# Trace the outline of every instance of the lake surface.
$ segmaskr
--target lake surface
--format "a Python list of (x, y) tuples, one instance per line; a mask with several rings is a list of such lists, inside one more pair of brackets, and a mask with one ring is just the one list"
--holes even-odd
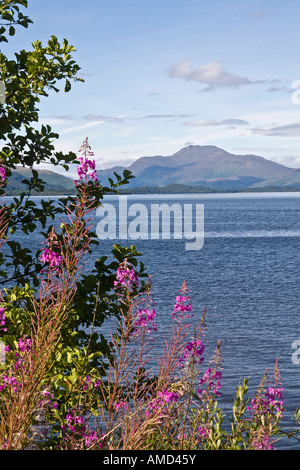
[[(207, 344), (205, 353), (207, 361), (211, 357), (220, 338), (223, 357), (223, 372), (221, 405), (227, 414), (231, 414), (236, 387), (245, 376), (250, 378), (249, 390), (254, 391), (267, 368), (271, 377), (277, 356), (284, 388), (285, 412), (284, 425), (291, 426), (290, 415), (300, 404), (300, 365), (292, 362), (292, 343), (300, 338), (300, 193), (237, 193), (231, 194), (128, 196), (127, 201), (128, 209), (131, 204), (145, 204), (150, 209), (151, 204), (164, 203), (170, 206), (174, 203), (195, 205), (204, 204), (204, 244), (201, 250), (189, 251), (185, 249), (185, 240), (152, 240), (149, 233), (149, 240), (129, 240), (143, 255), (142, 259), (152, 277), (153, 285), (153, 297), (156, 303), (158, 331), (156, 335), (161, 336), (169, 324), (175, 296), (185, 279), (189, 288), (194, 316), (200, 318), (207, 307), (206, 322), (207, 326), (206, 337)], [(118, 207), (118, 198), (111, 196), (103, 201)], [(286, 440), (277, 447), (297, 448), (291, 441)], [(107, 250), (112, 241), (104, 240), (100, 244)]]
[[(223, 375), (220, 404), (228, 417), (231, 413), (236, 387), (245, 376), (250, 378), (250, 397), (268, 367), (270, 377), (277, 357), (284, 389), (285, 412), (282, 424), (285, 429), (292, 426), (291, 415), (295, 409), (300, 407), (300, 365), (292, 362), (293, 342), (300, 339), (300, 193), (236, 193), (230, 194), (162, 195), (128, 196), (126, 205), (141, 204), (150, 210), (151, 204), (189, 204), (194, 207), (198, 204), (204, 206), (204, 244), (200, 250), (186, 250), (185, 239), (162, 239), (112, 240), (101, 240), (100, 246), (93, 249), (93, 259), (108, 253), (113, 243), (126, 245), (133, 244), (143, 254), (142, 259), (152, 277), (153, 290), (158, 326), (156, 347), (158, 348), (164, 331), (169, 325), (175, 298), (184, 280), (190, 291), (194, 319), (201, 318), (203, 311), (207, 308), (206, 321), (207, 325), (205, 359), (210, 359), (220, 338), (223, 358)], [(300, 445), (286, 439), (277, 444), (278, 448), (297, 449)], [(118, 209), (119, 199), (115, 196), (107, 196), (103, 202)], [(101, 218), (95, 214), (95, 226)], [(23, 244), (29, 243), (24, 237)]]

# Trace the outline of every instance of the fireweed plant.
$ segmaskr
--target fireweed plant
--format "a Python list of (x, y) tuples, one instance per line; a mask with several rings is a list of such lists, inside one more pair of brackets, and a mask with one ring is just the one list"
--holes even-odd
[[(154, 361), (152, 352), (158, 328), (156, 322), (157, 314), (151, 294), (151, 276), (145, 282), (131, 251), (115, 246), (115, 263), (104, 269), (104, 260), (99, 261), (97, 275), (92, 276), (93, 289), (97, 278), (97, 294), (89, 297), (88, 281), (92, 279), (83, 273), (93, 239), (91, 213), (100, 203), (101, 187), (96, 176), (92, 150), (86, 138), (79, 150), (77, 195), (66, 200), (67, 219), (62, 220), (59, 232), (53, 225), (45, 235), (45, 243), (40, 252), (41, 268), (38, 289), (26, 284), (23, 288), (3, 289), (0, 298), (0, 333), (5, 345), (6, 361), (0, 367), (0, 450), (22, 449), (85, 450), (140, 450), (144, 449), (199, 450), (243, 449), (270, 450), (283, 433), (279, 427), (284, 408), (278, 361), (270, 384), (266, 372), (252, 400), (247, 399), (248, 379), (238, 386), (231, 415), (231, 432), (221, 429), (225, 417), (218, 402), (222, 392), (222, 364), (221, 343), (217, 344), (214, 355), (205, 366), (205, 310), (199, 323), (195, 323), (188, 289), (185, 282), (176, 297), (173, 310), (170, 314), (170, 329), (165, 335), (162, 349)], [(94, 330), (102, 325), (105, 308), (115, 322), (110, 337), (105, 339)], [(0, 228), (1, 246), (9, 240), (7, 206), (2, 202)], [(86, 322), (88, 332), (79, 329), (84, 300), (87, 304), (94, 301), (90, 322)], [(5, 166), (0, 165), (1, 185), (5, 184)], [(289, 436), (298, 439), (299, 430), (290, 430)], [(99, 266), (106, 272), (101, 277)], [(299, 424), (299, 411), (294, 418)], [(104, 291), (102, 284), (109, 279)]]
[[(86, 139), (80, 150), (81, 156), (79, 161), (78, 172), (80, 177), (77, 183), (78, 197), (68, 199), (65, 208), (68, 220), (62, 221), (59, 234), (52, 225), (45, 235), (45, 246), (40, 253), (40, 284), (38, 290), (26, 283), (24, 287), (4, 288), (1, 292), (1, 327), (0, 334), (6, 346), (6, 362), (1, 369), (0, 385), (2, 394), (0, 416), (0, 445), (2, 449), (19, 449), (26, 448), (34, 438), (48, 436), (52, 425), (60, 428), (62, 420), (66, 421), (67, 411), (77, 392), (74, 384), (84, 368), (86, 374), (90, 367), (97, 362), (105, 350), (106, 344), (103, 340), (97, 342), (98, 334), (92, 335), (80, 330), (80, 325), (84, 324), (88, 327), (93, 321), (89, 304), (94, 297), (95, 278), (100, 284), (101, 276), (99, 269), (104, 270), (105, 281), (97, 293), (105, 292), (113, 279), (109, 277), (110, 271), (123, 259), (123, 251), (115, 247), (116, 262), (105, 266), (105, 259), (98, 260), (98, 276), (80, 277), (85, 263), (82, 258), (89, 252), (92, 234), (90, 228), (88, 214), (97, 206), (105, 191), (97, 181), (94, 173), (89, 171), (91, 164), (91, 150)], [(2, 200), (0, 229), (1, 245), (9, 242), (9, 209)], [(98, 303), (96, 326), (103, 323), (105, 306), (107, 315), (116, 313), (108, 294), (104, 301)], [(1, 184), (5, 183), (6, 169), (1, 165)], [(118, 184), (111, 185), (111, 191), (128, 180), (119, 178)], [(19, 350), (20, 341), (30, 344), (30, 348)], [(60, 402), (59, 416), (53, 419), (53, 412), (58, 406)], [(49, 396), (53, 397), (54, 403), (49, 414)], [(82, 315), (83, 292), (84, 291), (85, 311)], [(123, 250), (130, 258), (133, 250)], [(87, 355), (86, 338), (88, 338), (89, 355)]]

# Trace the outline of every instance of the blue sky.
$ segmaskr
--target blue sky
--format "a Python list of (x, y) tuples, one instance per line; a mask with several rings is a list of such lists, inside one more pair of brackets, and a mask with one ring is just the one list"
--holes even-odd
[(77, 48), (74, 57), (80, 66), (85, 83), (75, 83), (70, 93), (50, 94), (49, 98), (42, 100), (40, 107), (41, 122), (50, 124), (61, 136), (56, 145), (57, 150), (76, 151), (87, 136), (95, 154), (97, 168), (106, 168), (118, 164), (127, 166), (140, 156), (171, 155), (187, 145), (215, 145), (235, 154), (256, 154), (294, 168), (300, 168), (300, 63), (299, 59), (300, 19), (300, 2), (294, 0), (148, 0), (29, 0), (28, 14), (35, 23), (26, 30), (19, 30), (8, 46), (1, 45), (4, 53), (27, 47), (37, 38), (45, 43), (53, 33), (61, 41), (64, 37)]

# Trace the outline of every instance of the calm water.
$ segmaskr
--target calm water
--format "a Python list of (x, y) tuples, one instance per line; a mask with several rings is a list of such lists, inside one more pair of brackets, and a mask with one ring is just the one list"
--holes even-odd
[[(186, 251), (184, 240), (130, 240), (143, 255), (143, 261), (152, 277), (157, 314), (158, 336), (168, 327), (176, 293), (185, 279), (190, 290), (194, 316), (200, 318), (204, 309), (207, 308), (206, 358), (211, 357), (219, 339), (221, 340), (224, 367), (221, 404), (226, 413), (230, 414), (236, 387), (244, 377), (250, 377), (250, 391), (256, 388), (265, 370), (269, 367), (270, 379), (277, 356), (284, 388), (285, 410), (285, 425), (290, 426), (290, 413), (300, 405), (300, 366), (292, 363), (292, 343), (300, 338), (299, 308), (300, 304), (300, 193), (267, 194), (224, 194), (180, 196), (128, 196), (128, 207), (134, 203), (150, 204), (164, 202), (170, 206), (175, 202), (191, 204), (204, 204), (204, 247), (198, 251)], [(288, 439), (280, 445), (291, 448), (296, 446)], [(119, 206), (116, 198), (109, 197), (105, 201)], [(107, 248), (112, 241), (103, 241), (102, 245)]]
[[(300, 303), (299, 284), (300, 278), (300, 193), (233, 194), (145, 196), (128, 196), (128, 206), (137, 202), (149, 207), (153, 203), (165, 203), (170, 205), (175, 202), (190, 204), (204, 204), (204, 247), (198, 251), (186, 251), (185, 240), (130, 240), (126, 242), (118, 240), (103, 240), (93, 253), (94, 259), (108, 252), (113, 243), (134, 244), (143, 255), (142, 259), (153, 282), (153, 297), (156, 304), (158, 331), (157, 349), (164, 331), (170, 324), (170, 317), (176, 295), (185, 279), (190, 290), (194, 318), (201, 318), (203, 310), (207, 307), (206, 360), (211, 357), (219, 339), (221, 343), (224, 368), (220, 404), (226, 414), (230, 416), (236, 387), (244, 377), (250, 377), (250, 393), (257, 387), (267, 367), (271, 378), (277, 356), (284, 388), (285, 411), (284, 428), (292, 426), (290, 419), (292, 413), (300, 404), (300, 366), (292, 362), (292, 342), (300, 339), (299, 307)], [(278, 448), (300, 448), (293, 441), (283, 440)], [(110, 196), (103, 201), (118, 207), (118, 198)], [(101, 219), (95, 216), (95, 225)]]

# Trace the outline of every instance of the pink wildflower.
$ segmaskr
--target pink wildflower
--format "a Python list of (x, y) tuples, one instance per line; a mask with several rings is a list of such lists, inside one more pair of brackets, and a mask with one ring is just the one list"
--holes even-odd
[(138, 277), (136, 275), (134, 269), (130, 267), (125, 263), (124, 263), (120, 265), (120, 266), (117, 270), (116, 277), (116, 281), (114, 281), (114, 288), (117, 289), (121, 287), (125, 287), (132, 289), (137, 288), (139, 285)]
[(159, 392), (158, 395), (160, 397), (167, 403), (169, 403), (176, 402), (178, 399), (178, 394), (173, 392), (169, 392), (166, 390), (162, 391), (164, 392)]
[(184, 434), (181, 434), (177, 435), (177, 439), (180, 440), (189, 438), (188, 437), (188, 436), (185, 432)]
[[(190, 312), (191, 308), (190, 297), (185, 295), (179, 295), (181, 296), (176, 296), (176, 302), (174, 306), (172, 314), (172, 318), (176, 318), (176, 317), (178, 313), (180, 317), (184, 312)], [(190, 314), (185, 316), (185, 318), (189, 318), (193, 316)]]
[(209, 367), (205, 372), (202, 377), (199, 381), (199, 385), (207, 384), (207, 390), (203, 389), (198, 389), (197, 393), (201, 396), (208, 394), (208, 392), (214, 393), (216, 396), (220, 396), (221, 394), (219, 390), (221, 387), (221, 381), (222, 373), (219, 371), (213, 370)]
[[(79, 150), (79, 154), (80, 153), (84, 154), (78, 158), (80, 165), (77, 166), (77, 172), (80, 180), (89, 179), (95, 181), (93, 182), (98, 182), (98, 179), (96, 175), (95, 164), (95, 160), (88, 157), (93, 157), (94, 155), (88, 142), (88, 138), (86, 138)], [(90, 170), (94, 170), (91, 173)]]
[(6, 333), (7, 329), (5, 326), (6, 324), (6, 317), (5, 312), (6, 308), (2, 307), (0, 309), (0, 330), (5, 331)]
[(201, 358), (202, 355), (204, 351), (204, 345), (201, 340), (195, 340), (197, 341), (192, 341), (187, 344), (185, 349), (184, 354), (185, 358), (188, 358), (191, 354), (197, 356), (195, 357), (199, 359), (199, 362), (203, 362), (203, 358)]
[(10, 388), (15, 394), (18, 390), (18, 389), (22, 387), (22, 383), (18, 382), (16, 378), (12, 376), (13, 377), (7, 376), (9, 375), (5, 375), (2, 377), (3, 381), (3, 385), (0, 385), (0, 391), (1, 391), (6, 388)]
[(82, 416), (77, 414), (77, 410), (71, 410), (66, 416), (66, 424), (62, 425), (61, 428), (63, 432), (63, 439), (62, 444), (57, 447), (63, 449), (70, 446), (72, 450), (87, 448), (93, 446), (97, 443), (97, 448), (105, 448), (107, 444), (104, 438), (104, 434), (100, 435), (95, 431), (91, 431), (88, 425), (85, 424)]
[(205, 426), (200, 426), (198, 429), (198, 434), (201, 440), (203, 440), (208, 439), (209, 435), (209, 426), (207, 425)]
[(96, 432), (94, 431), (89, 432), (91, 433), (84, 433), (83, 438), (84, 436), (84, 442), (86, 447), (89, 447), (94, 443), (98, 441), (98, 437)]
[(5, 181), (6, 177), (6, 170), (1, 164), (0, 167), (0, 183), (3, 183)]
[(177, 402), (179, 398), (178, 394), (174, 392), (168, 392), (165, 388), (163, 391), (158, 393), (158, 398), (154, 399), (149, 405), (149, 409), (145, 412), (146, 416), (148, 416), (153, 413), (157, 413), (165, 404), (171, 404)]
[(202, 357), (205, 347), (202, 341), (200, 340), (196, 340), (194, 341), (188, 342), (184, 350), (183, 357), (179, 358), (178, 362), (178, 366), (184, 367), (184, 361), (188, 362), (192, 359), (194, 363), (199, 364), (201, 364), (204, 360), (204, 358)]
[(48, 248), (45, 248), (41, 257), (41, 261), (44, 263), (50, 262), (49, 263), (50, 267), (52, 267), (57, 268), (61, 263), (62, 258), (61, 257), (58, 253), (52, 251)]
[(86, 384), (84, 386), (84, 390), (87, 390), (92, 383), (91, 378), (90, 376), (86, 376), (85, 379)]
[(126, 408), (128, 407), (127, 403), (123, 400), (119, 400), (121, 401), (117, 401), (114, 406), (115, 409), (118, 410), (122, 408)]
[(270, 406), (276, 408), (274, 409), (278, 412), (282, 412), (283, 410), (283, 406), (284, 404), (282, 394), (283, 388), (269, 387), (267, 392), (266, 393), (266, 397)]
[(251, 443), (252, 446), (254, 450), (274, 450), (274, 448), (270, 439), (270, 436), (267, 434), (263, 432), (258, 432), (256, 436), (253, 439)]
[(134, 324), (137, 327), (143, 327), (147, 328), (147, 332), (150, 333), (152, 329), (157, 332), (157, 325), (152, 321), (154, 320), (156, 316), (155, 310), (154, 307), (151, 311), (147, 308), (145, 309), (139, 309), (137, 313), (137, 319)]
[(43, 249), (43, 251), (40, 259), (42, 263), (47, 264), (45, 263), (49, 263), (49, 267), (54, 269), (55, 273), (59, 276), (59, 269), (62, 263), (62, 256), (57, 253), (58, 252), (53, 251), (52, 247), (53, 245), (58, 246), (57, 237), (53, 227), (52, 233), (48, 235), (47, 243), (47, 247)]
[(263, 416), (269, 414), (273, 415), (274, 411), (280, 415), (283, 413), (284, 405), (282, 393), (283, 389), (277, 386), (282, 384), (277, 359), (274, 371), (273, 382), (273, 386), (269, 385), (268, 389), (257, 392), (252, 400), (251, 405), (247, 408), (253, 416), (259, 419)]
[(31, 339), (26, 339), (24, 340), (20, 339), (18, 343), (18, 347), (21, 352), (29, 351), (31, 348)]

